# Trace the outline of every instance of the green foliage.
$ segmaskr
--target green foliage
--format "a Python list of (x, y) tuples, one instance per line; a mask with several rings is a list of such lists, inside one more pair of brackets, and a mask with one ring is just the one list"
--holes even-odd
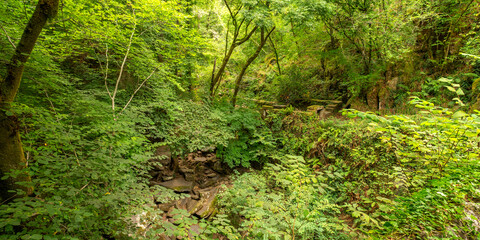
[(478, 236), (476, 230), (466, 227), (470, 224), (465, 217), (466, 197), (477, 198), (478, 193), (473, 191), (471, 186), (478, 186), (477, 178), (479, 129), (479, 117), (475, 114), (470, 115), (462, 111), (453, 112), (448, 109), (435, 106), (430, 102), (414, 98), (410, 103), (423, 110), (418, 118), (412, 118), (407, 116), (397, 115), (382, 117), (369, 113), (364, 113), (353, 110), (349, 110), (344, 113), (350, 116), (356, 116), (369, 120), (371, 131), (383, 134), (380, 138), (387, 151), (393, 151), (396, 160), (389, 175), (395, 177), (393, 183), (396, 189), (396, 197), (393, 212), (387, 212), (383, 216), (387, 221), (383, 227), (377, 226), (387, 233), (408, 236), (414, 235), (423, 237), (464, 235), (469, 237)]
[[(235, 227), (238, 237), (252, 239), (349, 239), (338, 232), (346, 227), (332, 216), (338, 212), (338, 206), (334, 204), (325, 196), (316, 192), (317, 185), (312, 182), (301, 182), (306, 179), (316, 179), (310, 171), (307, 176), (297, 176), (293, 178), (285, 178), (288, 172), (295, 175), (295, 169), (291, 168), (282, 170), (282, 175), (274, 177), (275, 169), (266, 170), (267, 177), (262, 175), (246, 173), (236, 179), (232, 188), (223, 193), (220, 202), (223, 212), (230, 217), (230, 221)], [(279, 182), (278, 188), (284, 186), (286, 180), (291, 182), (287, 189), (272, 191)], [(299, 159), (298, 164), (302, 163), (301, 158), (286, 155), (286, 159)], [(269, 180), (275, 181), (273, 187), (268, 184)], [(304, 167), (305, 172), (309, 169)]]
[[(28, 171), (32, 178), (31, 184), (34, 188), (34, 196), (21, 198), (0, 207), (1, 224), (0, 231), (5, 239), (33, 237), (38, 234), (51, 239), (58, 237), (70, 239), (81, 238), (100, 238), (104, 236), (116, 236), (129, 233), (128, 221), (123, 220), (133, 213), (131, 206), (144, 204), (147, 199), (145, 195), (146, 186), (140, 177), (146, 174), (145, 162), (148, 158), (148, 141), (136, 127), (137, 121), (131, 121), (133, 113), (127, 112), (124, 117), (114, 122), (107, 104), (91, 98), (92, 95), (76, 94), (75, 103), (67, 110), (54, 105), (38, 106), (31, 106), (24, 104), (17, 104), (15, 114), (22, 117), (25, 129), (23, 142), (29, 165)], [(64, 99), (66, 105), (72, 99)], [(56, 98), (56, 102), (63, 100)]]
[(265, 126), (262, 120), (261, 120), (258, 112), (244, 108), (230, 110), (233, 111), (224, 117), (228, 123), (228, 129), (235, 137), (229, 141), (228, 145), (224, 146), (218, 146), (217, 154), (232, 168), (237, 166), (250, 167), (251, 162), (258, 162), (263, 163), (268, 159), (270, 151), (275, 147), (273, 138), (270, 131)]

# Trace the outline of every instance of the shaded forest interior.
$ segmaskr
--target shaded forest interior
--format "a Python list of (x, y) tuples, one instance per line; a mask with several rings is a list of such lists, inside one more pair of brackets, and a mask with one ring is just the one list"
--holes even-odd
[(103, 0), (3, 0), (0, 8), (0, 239), (476, 239), (480, 237), (480, 4), (477, 0)]

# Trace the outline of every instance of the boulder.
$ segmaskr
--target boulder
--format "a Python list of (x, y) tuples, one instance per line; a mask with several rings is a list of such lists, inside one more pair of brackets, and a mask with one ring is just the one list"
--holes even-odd
[(204, 199), (202, 206), (199, 210), (195, 212), (195, 215), (199, 216), (201, 218), (207, 218), (212, 215), (213, 212), (215, 211), (216, 197), (219, 191), (219, 187), (215, 187), (213, 188), (200, 190), (201, 195), (202, 199)]
[(176, 192), (189, 192), (193, 189), (194, 183), (189, 181), (186, 181), (183, 177), (179, 177), (169, 181), (159, 183), (159, 185), (173, 190)]

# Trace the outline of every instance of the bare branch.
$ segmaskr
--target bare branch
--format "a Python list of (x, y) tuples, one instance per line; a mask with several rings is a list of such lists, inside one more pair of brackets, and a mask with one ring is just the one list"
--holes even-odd
[(133, 29), (133, 30), (130, 36), (129, 43), (127, 48), (127, 52), (126, 52), (123, 60), (121, 66), (119, 75), (116, 82), (115, 88), (112, 95), (111, 100), (112, 98), (112, 109), (115, 119), (115, 98), (118, 91), (119, 82), (120, 82), (124, 69), (125, 64), (128, 57), (129, 52), (130, 52), (132, 41), (136, 28), (136, 22)]
[(121, 115), (128, 106), (136, 94), (149, 79), (151, 78), (158, 68), (158, 67), (154, 69), (151, 73), (140, 85), (134, 92), (131, 96), (129, 100), (125, 105), (121, 111), (120, 111), (118, 115)]
[(12, 40), (5, 29), (4, 29), (3, 25), (0, 24), (0, 25), (6, 36), (8, 40), (14, 49), (16, 49), (16, 47)]

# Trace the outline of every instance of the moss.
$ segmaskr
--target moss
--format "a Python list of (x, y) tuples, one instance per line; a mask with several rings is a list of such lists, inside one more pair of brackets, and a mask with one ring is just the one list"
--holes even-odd
[[(12, 170), (23, 170), (26, 166), (26, 161), (24, 154), (19, 132), (19, 124), (18, 119), (14, 116), (7, 116), (6, 110), (1, 110), (0, 113), (0, 176), (2, 177)], [(25, 174), (14, 178), (9, 178), (5, 180), (2, 180), (0, 188), (0, 196), (3, 202), (4, 201), (11, 198), (15, 194), (7, 192), (10, 190), (14, 190), (18, 188), (22, 189), (28, 194), (32, 193), (32, 189), (16, 185), (15, 182), (21, 181), (22, 182), (26, 182), (30, 181), (30, 177)]]

